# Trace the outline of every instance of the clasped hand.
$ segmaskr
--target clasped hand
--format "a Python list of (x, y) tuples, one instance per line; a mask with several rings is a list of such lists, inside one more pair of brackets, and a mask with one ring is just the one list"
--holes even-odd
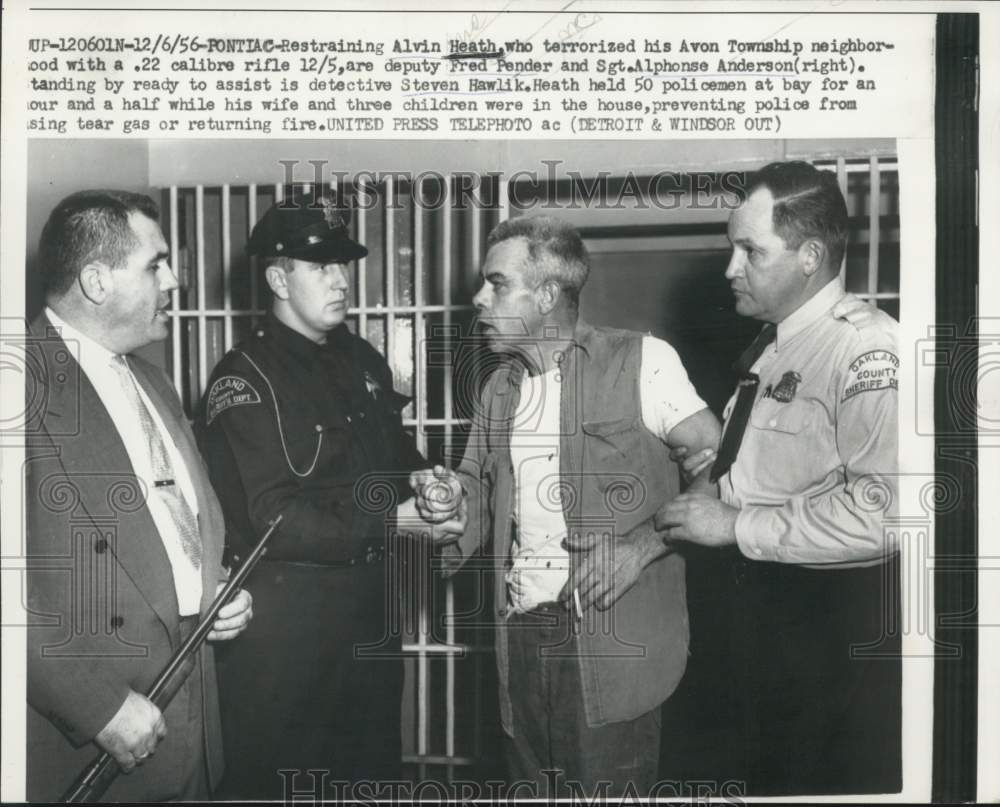
[(455, 541), (464, 533), (467, 521), (467, 507), (464, 490), (458, 477), (454, 472), (440, 465), (436, 465), (431, 469), (424, 469), (412, 472), (409, 481), (415, 497), (400, 505), (397, 514), (398, 528), (404, 532), (416, 532), (438, 543), (449, 543)]

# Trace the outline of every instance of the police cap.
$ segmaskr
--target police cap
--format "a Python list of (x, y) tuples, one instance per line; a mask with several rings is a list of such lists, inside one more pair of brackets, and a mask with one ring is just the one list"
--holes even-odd
[(330, 198), (309, 196), (303, 198), (283, 200), (269, 209), (253, 229), (247, 247), (250, 255), (287, 257), (318, 263), (345, 263), (368, 255), (368, 249), (352, 239), (347, 231), (350, 218), (350, 208), (338, 207)]

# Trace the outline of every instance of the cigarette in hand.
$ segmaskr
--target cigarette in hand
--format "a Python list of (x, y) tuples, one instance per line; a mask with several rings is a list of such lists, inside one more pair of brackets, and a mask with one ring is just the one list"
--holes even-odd
[(582, 621), (583, 616), (581, 602), (578, 588), (575, 588), (573, 592), (574, 602), (576, 613), (576, 617), (578, 621)]

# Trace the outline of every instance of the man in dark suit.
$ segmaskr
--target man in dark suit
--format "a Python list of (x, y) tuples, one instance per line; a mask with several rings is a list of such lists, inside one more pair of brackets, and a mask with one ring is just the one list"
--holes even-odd
[[(117, 802), (207, 798), (221, 775), (222, 753), (213, 653), (208, 644), (188, 662), (188, 675), (163, 713), (143, 695), (212, 602), (222, 579), (223, 518), (177, 397), (164, 372), (132, 353), (168, 334), (167, 294), (176, 287), (154, 201), (141, 195), (115, 191), (83, 191), (66, 198), (53, 211), (41, 234), (39, 259), (48, 307), (31, 325), (28, 351), (34, 371), (27, 386), (29, 436), (26, 462), (28, 659), (27, 798), (34, 801), (56, 800), (100, 749), (110, 752), (126, 775), (119, 776), (104, 797)], [(220, 613), (209, 639), (231, 639), (245, 627), (252, 615), (250, 596), (242, 591)]]

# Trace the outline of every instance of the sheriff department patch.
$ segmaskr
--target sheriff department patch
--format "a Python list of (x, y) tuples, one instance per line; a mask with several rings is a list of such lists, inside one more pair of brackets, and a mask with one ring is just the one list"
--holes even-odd
[(898, 389), (897, 373), (899, 364), (898, 356), (887, 350), (874, 350), (862, 354), (851, 363), (841, 402), (842, 403), (861, 393), (893, 389)]
[(252, 385), (244, 379), (234, 376), (224, 376), (215, 381), (209, 391), (206, 409), (206, 425), (210, 424), (220, 413), (235, 406), (257, 404), (261, 402), (260, 395)]

